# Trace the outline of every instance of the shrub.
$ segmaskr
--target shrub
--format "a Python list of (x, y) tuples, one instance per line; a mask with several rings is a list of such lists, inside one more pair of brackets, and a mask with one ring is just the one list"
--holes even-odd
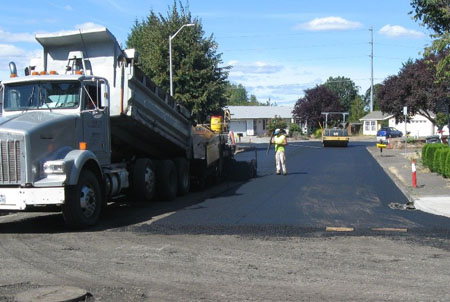
[(317, 138), (321, 138), (322, 136), (322, 129), (316, 129), (314, 133), (314, 137)]
[(437, 172), (442, 175), (445, 176), (446, 170), (446, 160), (447, 156), (450, 151), (450, 148), (448, 147), (444, 147), (446, 148), (442, 148), (437, 151), (439, 154), (439, 162)]
[(438, 164), (438, 160), (440, 157), (440, 152), (442, 148), (436, 148), (435, 152), (434, 153), (432, 162), (430, 166), (430, 170), (433, 172), (438, 172), (437, 170)]
[(301, 128), (298, 124), (292, 123), (289, 126), (289, 135), (292, 136), (296, 136), (301, 135), (303, 134)]
[(431, 152), (429, 151), (434, 148), (435, 148), (435, 144), (427, 144), (427, 148), (424, 150), (423, 161), (424, 165), (428, 167), (429, 167), (430, 163), (429, 162), (429, 156)]
[(267, 133), (270, 137), (272, 135), (276, 128), (277, 129), (285, 129), (287, 128), (287, 124), (286, 121), (280, 118), (275, 118), (271, 120), (270, 120), (267, 126)]
[(425, 144), (422, 148), (421, 155), (422, 155), (421, 157), (423, 165), (426, 165), (426, 152), (430, 145), (431, 144)]
[(430, 161), (431, 163), (430, 156), (431, 158), (431, 153), (434, 153), (434, 149), (435, 149), (437, 144), (428, 144), (426, 149), (425, 149), (423, 161), (425, 166), (429, 167), (430, 169)]
[(442, 144), (431, 144), (430, 147), (427, 148), (426, 153), (426, 164), (430, 169), (433, 172), (435, 172), (435, 154), (437, 150), (444, 147), (444, 145)]
[(450, 178), (450, 152), (447, 152), (445, 162), (444, 176), (447, 178)]

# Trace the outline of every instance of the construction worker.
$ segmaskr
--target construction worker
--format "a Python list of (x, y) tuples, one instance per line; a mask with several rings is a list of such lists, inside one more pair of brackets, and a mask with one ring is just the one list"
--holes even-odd
[(287, 139), (284, 130), (276, 129), (274, 132), (275, 155), (276, 165), (276, 174), (279, 176), (282, 170), (284, 176), (285, 175), (288, 174), (287, 173), (285, 161), (286, 161), (285, 152), (285, 147), (287, 144)]

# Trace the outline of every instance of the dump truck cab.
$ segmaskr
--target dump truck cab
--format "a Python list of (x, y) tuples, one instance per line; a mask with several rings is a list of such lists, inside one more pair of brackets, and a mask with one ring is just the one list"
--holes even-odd
[(101, 177), (101, 165), (110, 164), (111, 148), (109, 130), (109, 113), (108, 84), (103, 78), (73, 74), (63, 75), (51, 75), (43, 74), (24, 77), (13, 77), (2, 82), (3, 104), (3, 116), (0, 123), (0, 184), (7, 187), (2, 187), (0, 204), (2, 209), (19, 210), (25, 209), (27, 205), (52, 204), (61, 204), (64, 200), (64, 186), (78, 183), (79, 171), (74, 166), (82, 165), (87, 161), (91, 161)]

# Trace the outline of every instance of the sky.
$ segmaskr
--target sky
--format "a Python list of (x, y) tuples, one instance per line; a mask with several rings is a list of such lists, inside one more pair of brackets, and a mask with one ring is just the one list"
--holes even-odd
[[(370, 88), (371, 68), (371, 35), (370, 28), (373, 27), (374, 67), (374, 83), (381, 83), (387, 76), (397, 74), (403, 63), (410, 59), (420, 58), (424, 47), (430, 44), (430, 32), (413, 19), (409, 13), (412, 9), (409, 0), (277, 0), (229, 0), (225, 1), (209, 0), (190, 0), (188, 6), (193, 17), (199, 18), (206, 36), (212, 35), (219, 46), (217, 51), (222, 54), (223, 66), (232, 66), (228, 79), (233, 83), (242, 85), (261, 102), (270, 101), (279, 105), (293, 106), (298, 99), (304, 95), (304, 90), (323, 83), (330, 77), (344, 76), (354, 80), (362, 95)], [(36, 33), (46, 33), (102, 26), (107, 27), (121, 44), (125, 46), (127, 37), (135, 21), (145, 19), (151, 11), (167, 15), (168, 8), (173, 5), (173, 0), (86, 0), (82, 1), (56, 0), (0, 0), (0, 80), (9, 77), (9, 61), (16, 62), (20, 76), (33, 58), (39, 58), (43, 51), (34, 38)]]

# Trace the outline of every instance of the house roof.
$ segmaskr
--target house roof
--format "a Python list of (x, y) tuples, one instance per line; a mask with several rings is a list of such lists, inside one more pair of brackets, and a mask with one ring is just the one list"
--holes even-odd
[(274, 118), (275, 116), (283, 118), (293, 118), (292, 110), (295, 108), (287, 106), (230, 106), (226, 107), (230, 110), (231, 115), (231, 119), (255, 119), (262, 118), (267, 119)]
[(390, 118), (394, 115), (391, 114), (383, 113), (380, 111), (373, 111), (368, 114), (360, 119), (360, 121), (371, 120), (385, 120)]

